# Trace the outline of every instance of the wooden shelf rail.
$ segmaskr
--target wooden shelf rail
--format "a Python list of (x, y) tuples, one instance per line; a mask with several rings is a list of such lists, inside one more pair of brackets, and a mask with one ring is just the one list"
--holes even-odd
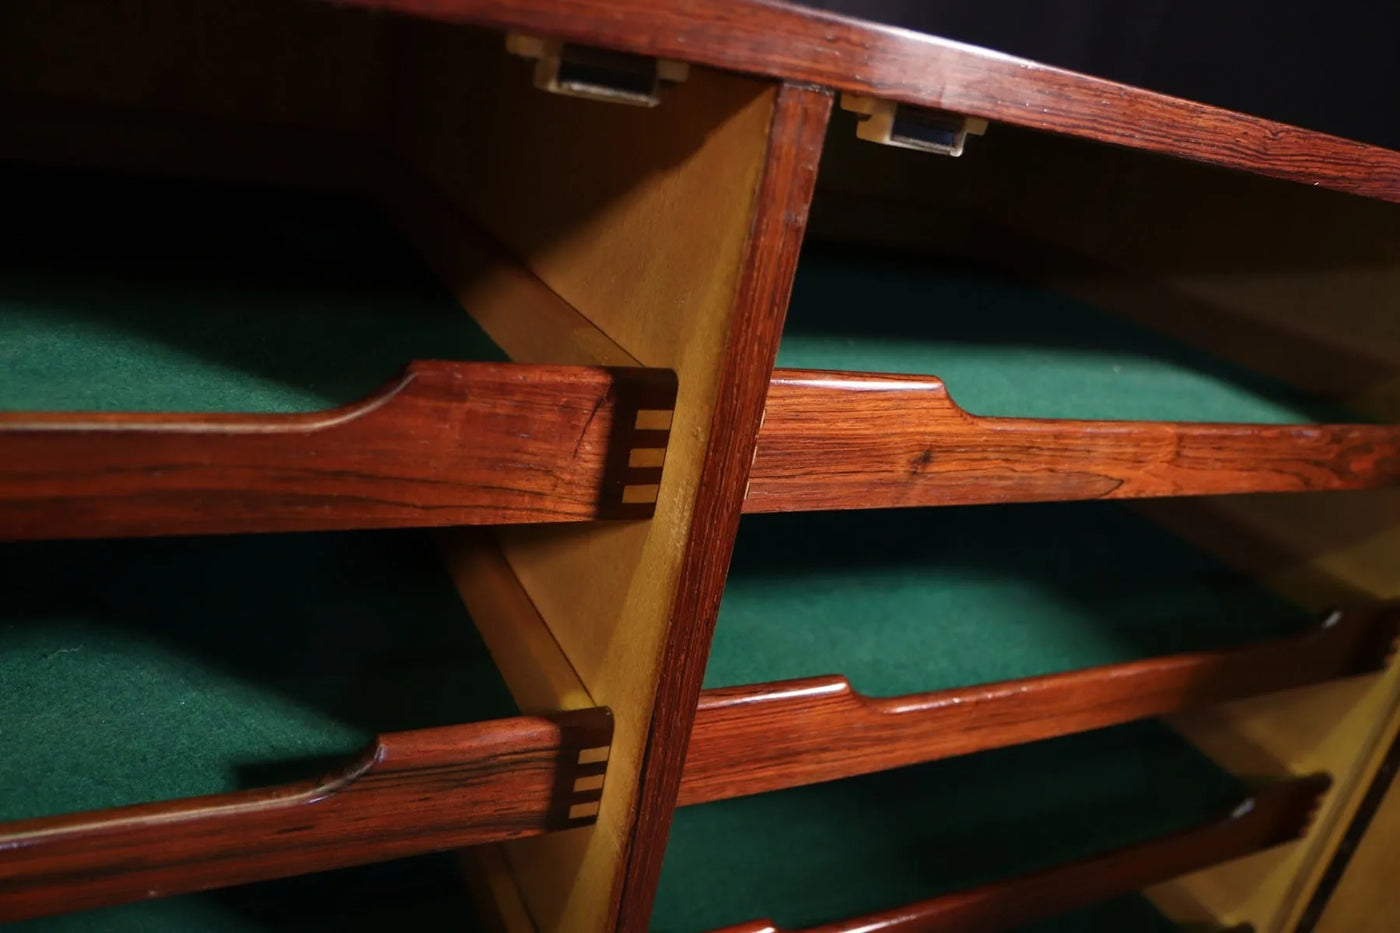
[(1293, 425), (1031, 419), (971, 416), (954, 402), (941, 381), (933, 377), (783, 369), (774, 370), (744, 506), (745, 512), (763, 512), (1015, 502), (1336, 490), (1388, 486), (1400, 482), (1400, 426), (1360, 424)]
[[(808, 928), (799, 933), (993, 933), (1012, 929), (1125, 894), (1158, 882), (1294, 840), (1304, 835), (1320, 797), (1331, 784), (1327, 775), (1313, 775), (1267, 784), (1219, 820), (1092, 857), (855, 919)], [(762, 920), (729, 927), (715, 933), (797, 933)]]
[(649, 517), (654, 506), (675, 395), (675, 376), (667, 370), (497, 363), (414, 362), (397, 382), (362, 402), (325, 412), (266, 415), (218, 414), (0, 413), (0, 540), (316, 530), (378, 527), (557, 522)]
[(1400, 634), (1400, 605), (1387, 603), (1334, 614), (1308, 632), (1233, 649), (1185, 653), (1069, 672), (884, 699), (863, 697), (841, 676), (812, 677), (765, 684), (709, 689), (702, 693), (688, 751), (678, 804), (689, 805), (836, 779), (1090, 730), (1189, 708), (1379, 670), (1389, 662)]
[(356, 761), (324, 778), (283, 786), (0, 824), (0, 922), (233, 885), (538, 834), (594, 822), (612, 735), (612, 714), (599, 708), (381, 735)]

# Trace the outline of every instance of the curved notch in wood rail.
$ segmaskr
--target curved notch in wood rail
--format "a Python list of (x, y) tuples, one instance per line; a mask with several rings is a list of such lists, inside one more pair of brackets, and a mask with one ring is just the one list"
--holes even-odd
[[(1215, 821), (1096, 856), (871, 915), (805, 929), (800, 933), (999, 933), (1135, 891), (1146, 886), (1294, 840), (1305, 833), (1321, 796), (1331, 784), (1328, 775), (1313, 775), (1268, 784), (1240, 803), (1232, 812)], [(714, 933), (796, 933), (764, 920), (729, 927)]]
[(706, 690), (702, 694), (688, 749), (679, 805), (688, 805), (819, 782), (1090, 730), (1206, 704), (1379, 670), (1389, 661), (1400, 635), (1400, 605), (1385, 604), (1333, 614), (1310, 632), (1233, 649), (1187, 653), (1036, 677), (885, 699), (863, 697), (841, 676), (805, 678), (767, 684)]
[(425, 361), (412, 364), (400, 380), (364, 402), (326, 412), (283, 415), (197, 414), (0, 413), (0, 540), (578, 521), (648, 517), (653, 509), (675, 393), (674, 375), (667, 370)]
[(1367, 424), (1293, 425), (1034, 419), (972, 416), (957, 405), (937, 378), (829, 371), (774, 370), (743, 510), (762, 512), (1014, 502), (1335, 490), (1378, 487), (1400, 483), (1400, 426)]
[(250, 882), (537, 834), (594, 822), (612, 735), (612, 716), (604, 707), (538, 717), (524, 717), (382, 735), (355, 763), (322, 779), (286, 786), (0, 824), (0, 922)]

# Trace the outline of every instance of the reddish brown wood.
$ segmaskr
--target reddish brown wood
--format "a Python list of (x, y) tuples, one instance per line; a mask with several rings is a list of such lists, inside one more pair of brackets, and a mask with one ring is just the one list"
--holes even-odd
[(674, 377), (666, 370), (426, 361), (412, 364), (400, 380), (364, 402), (327, 412), (286, 415), (196, 414), (0, 413), (0, 539), (125, 536), (588, 520), (649, 516), (652, 503), (623, 503), (624, 486), (656, 484), (661, 470), (628, 468), (627, 455), (632, 447), (665, 447), (667, 432), (634, 430), (637, 409), (670, 409), (674, 402)]
[[(807, 928), (801, 933), (999, 933), (1131, 892), (1139, 888), (1297, 839), (1305, 832), (1320, 797), (1331, 784), (1327, 775), (1313, 775), (1267, 785), (1245, 800), (1229, 814), (1213, 822), (1097, 856), (851, 920)], [(778, 933), (782, 929), (766, 920), (731, 926), (715, 933)]]
[(762, 512), (1087, 499), (1355, 489), (1400, 483), (1400, 425), (1279, 425), (1001, 418), (970, 415), (953, 402), (942, 382), (932, 377), (801, 370), (774, 370), (743, 511)]
[(832, 100), (830, 95), (814, 89), (783, 85), (775, 97), (768, 152), (756, 197), (756, 212), (730, 320), (719, 376), (719, 388), (699, 490), (687, 536), (677, 593), (663, 655), (661, 676), (649, 728), (628, 862), (624, 876), (617, 930), (621, 933), (646, 933), (704, 672), (738, 524), (746, 480), (791, 289)]
[(1400, 604), (1383, 604), (1334, 614), (1310, 632), (1235, 649), (1194, 652), (1037, 677), (882, 699), (863, 697), (841, 676), (812, 677), (765, 684), (711, 689), (701, 693), (678, 804), (682, 806), (840, 778), (1089, 730), (1202, 705), (1381, 670), (1393, 655), (1400, 632)]
[(391, 0), (337, 0), (346, 3), (437, 19), (554, 36), (575, 42), (820, 85), (1170, 155), (1392, 201), (1400, 201), (1400, 153), (1047, 66), (973, 46), (773, 0), (726, 0), (722, 3), (697, 3), (692, 0)]
[(606, 754), (588, 754), (604, 762), (580, 764), (580, 751), (609, 746), (613, 724), (608, 709), (596, 708), (542, 717), (534, 716), (382, 735), (356, 762), (319, 780), (271, 788), (0, 824), (0, 922), (213, 888), (542, 833), (593, 822), (593, 816), (570, 812), (576, 805), (594, 813), (602, 790), (575, 791), (577, 778), (604, 774)]

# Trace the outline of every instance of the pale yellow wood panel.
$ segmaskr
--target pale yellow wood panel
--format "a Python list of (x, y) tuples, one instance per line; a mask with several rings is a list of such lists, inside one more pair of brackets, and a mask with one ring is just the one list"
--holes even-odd
[(1392, 783), (1322, 914), (1315, 933), (1391, 933), (1400, 927), (1400, 790)]
[(656, 514), (651, 522), (592, 526), (512, 529), (501, 537), (509, 561), (594, 701), (614, 709), (616, 729), (602, 807), (596, 827), (512, 844), (506, 853), (535, 920), (543, 930), (606, 929), (616, 908), (646, 730), (717, 388), (716, 373), (754, 207), (755, 189), (766, 151), (773, 96), (771, 87), (738, 77), (694, 68), (688, 81), (664, 91), (661, 107), (641, 109), (546, 95), (530, 86), (530, 64), (504, 55), (502, 37), (453, 28), (403, 23), (394, 144), (412, 166), (516, 255), (557, 294), (641, 364), (675, 369), (679, 393)]

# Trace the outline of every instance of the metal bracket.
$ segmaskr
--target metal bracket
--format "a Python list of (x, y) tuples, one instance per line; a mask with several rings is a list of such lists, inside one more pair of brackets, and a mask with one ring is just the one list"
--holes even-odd
[(858, 138), (881, 144), (957, 157), (962, 154), (967, 134), (982, 136), (988, 127), (987, 120), (941, 110), (918, 107), (860, 95), (842, 93), (841, 108), (859, 115), (856, 131)]
[(660, 103), (659, 91), (663, 83), (672, 84), (686, 80), (689, 73), (689, 63), (569, 44), (562, 41), (513, 33), (507, 35), (507, 52), (535, 61), (533, 85), (548, 92), (614, 103), (653, 107)]

